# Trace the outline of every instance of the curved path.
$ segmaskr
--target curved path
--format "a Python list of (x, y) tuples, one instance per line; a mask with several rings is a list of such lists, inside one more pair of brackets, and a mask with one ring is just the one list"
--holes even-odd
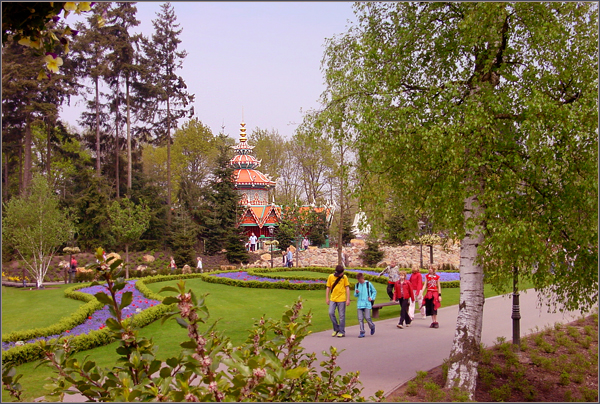
[[(358, 339), (359, 325), (346, 327), (346, 338), (331, 338), (331, 330), (313, 334), (306, 338), (303, 345), (309, 351), (317, 352), (319, 361), (326, 359), (320, 352), (332, 346), (345, 350), (340, 356), (336, 364), (341, 367), (341, 373), (360, 370), (360, 379), (364, 386), (363, 395), (366, 399), (379, 390), (383, 390), (386, 396), (408, 381), (415, 377), (417, 371), (427, 371), (441, 365), (449, 356), (454, 335), (455, 324), (458, 313), (458, 305), (443, 307), (438, 310), (439, 329), (430, 329), (431, 318), (421, 319), (418, 312), (410, 328), (397, 329), (398, 318), (376, 321), (376, 333), (371, 337), (368, 332), (366, 338)], [(512, 341), (512, 294), (486, 298), (484, 309), (482, 343), (488, 346), (495, 344), (497, 337), (505, 337), (508, 341)], [(548, 313), (548, 306), (538, 307), (537, 293), (531, 289), (520, 293), (520, 322), (521, 336), (536, 332), (535, 327), (543, 328), (557, 322), (568, 323), (582, 316), (579, 312), (557, 313)], [(351, 305), (345, 316), (356, 316), (356, 307)], [(322, 312), (314, 315), (328, 315), (324, 304)]]
[[(318, 362), (326, 358), (321, 354), (332, 346), (345, 350), (340, 356), (337, 363), (341, 368), (341, 373), (359, 370), (364, 389), (362, 394), (366, 399), (380, 389), (387, 395), (414, 377), (419, 370), (426, 371), (438, 366), (449, 356), (453, 338), (458, 305), (440, 308), (438, 312), (440, 328), (430, 329), (431, 318), (421, 320), (418, 313), (411, 327), (402, 329), (396, 328), (397, 318), (376, 321), (376, 334), (358, 339), (359, 325), (346, 327), (346, 338), (331, 338), (331, 330), (310, 334), (304, 341), (303, 345), (307, 352), (317, 352)], [(482, 336), (482, 343), (488, 346), (494, 345), (498, 336), (505, 337), (509, 342), (512, 338), (512, 294), (487, 298), (485, 303)], [(535, 332), (535, 327), (544, 328), (557, 322), (568, 323), (582, 316), (579, 312), (557, 313), (548, 313), (548, 306), (538, 307), (537, 293), (532, 289), (520, 293), (521, 331), (522, 336)], [(65, 396), (65, 402), (82, 402), (86, 399), (78, 394)], [(352, 305), (348, 307), (347, 316), (356, 315), (356, 306)], [(326, 307), (323, 303), (323, 310), (314, 314), (327, 316)]]

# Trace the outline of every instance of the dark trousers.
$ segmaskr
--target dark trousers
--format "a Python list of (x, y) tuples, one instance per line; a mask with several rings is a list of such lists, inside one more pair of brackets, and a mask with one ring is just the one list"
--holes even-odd
[(390, 299), (390, 301), (393, 300), (393, 292), (395, 285), (395, 283), (388, 283), (387, 288), (387, 293)]
[(409, 315), (408, 312), (410, 300), (411, 299), (401, 298), (399, 299), (398, 299), (400, 306), (400, 312), (399, 325), (403, 325), (405, 321), (407, 325), (411, 324), (411, 320)]

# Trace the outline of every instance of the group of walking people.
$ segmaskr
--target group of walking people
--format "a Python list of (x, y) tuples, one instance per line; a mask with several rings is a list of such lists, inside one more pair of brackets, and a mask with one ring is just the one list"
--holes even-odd
[[(418, 301), (422, 318), (432, 317), (430, 328), (440, 328), (437, 319), (437, 311), (441, 304), (441, 290), (440, 277), (436, 272), (436, 268), (430, 264), (424, 283), (420, 272), (417, 268), (413, 269), (411, 275), (408, 279), (405, 271), (400, 271), (396, 263), (391, 263), (377, 276), (388, 275), (387, 293), (391, 301), (399, 302), (400, 309), (400, 315), (397, 328), (402, 329), (410, 326), (415, 316), (416, 301)], [(328, 313), (333, 325), (332, 337), (345, 337), (345, 317), (346, 307), (350, 305), (350, 284), (346, 275), (344, 266), (337, 265), (333, 274), (329, 275), (326, 286), (326, 303), (329, 307)], [(375, 334), (375, 325), (371, 318), (371, 310), (378, 294), (372, 283), (365, 280), (364, 274), (359, 272), (356, 277), (357, 281), (353, 295), (357, 298), (357, 313), (360, 330), (358, 338), (365, 338), (365, 331), (364, 322), (366, 321), (370, 329), (370, 335)], [(336, 317), (336, 309), (339, 319)]]

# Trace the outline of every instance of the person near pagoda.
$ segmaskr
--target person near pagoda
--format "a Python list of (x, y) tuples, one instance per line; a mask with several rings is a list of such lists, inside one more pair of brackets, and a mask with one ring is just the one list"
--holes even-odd
[(302, 244), (303, 250), (307, 250), (309, 245), (309, 241), (307, 237), (304, 237), (303, 242), (302, 240)]
[(249, 238), (250, 250), (252, 252), (256, 251), (256, 248), (257, 238), (253, 232)]

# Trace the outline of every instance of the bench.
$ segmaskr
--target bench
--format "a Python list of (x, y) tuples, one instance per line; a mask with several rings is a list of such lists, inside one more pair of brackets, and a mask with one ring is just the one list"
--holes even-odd
[(372, 318), (378, 318), (379, 316), (379, 310), (384, 307), (389, 306), (399, 305), (399, 301), (390, 301), (383, 303), (379, 303), (372, 306)]

